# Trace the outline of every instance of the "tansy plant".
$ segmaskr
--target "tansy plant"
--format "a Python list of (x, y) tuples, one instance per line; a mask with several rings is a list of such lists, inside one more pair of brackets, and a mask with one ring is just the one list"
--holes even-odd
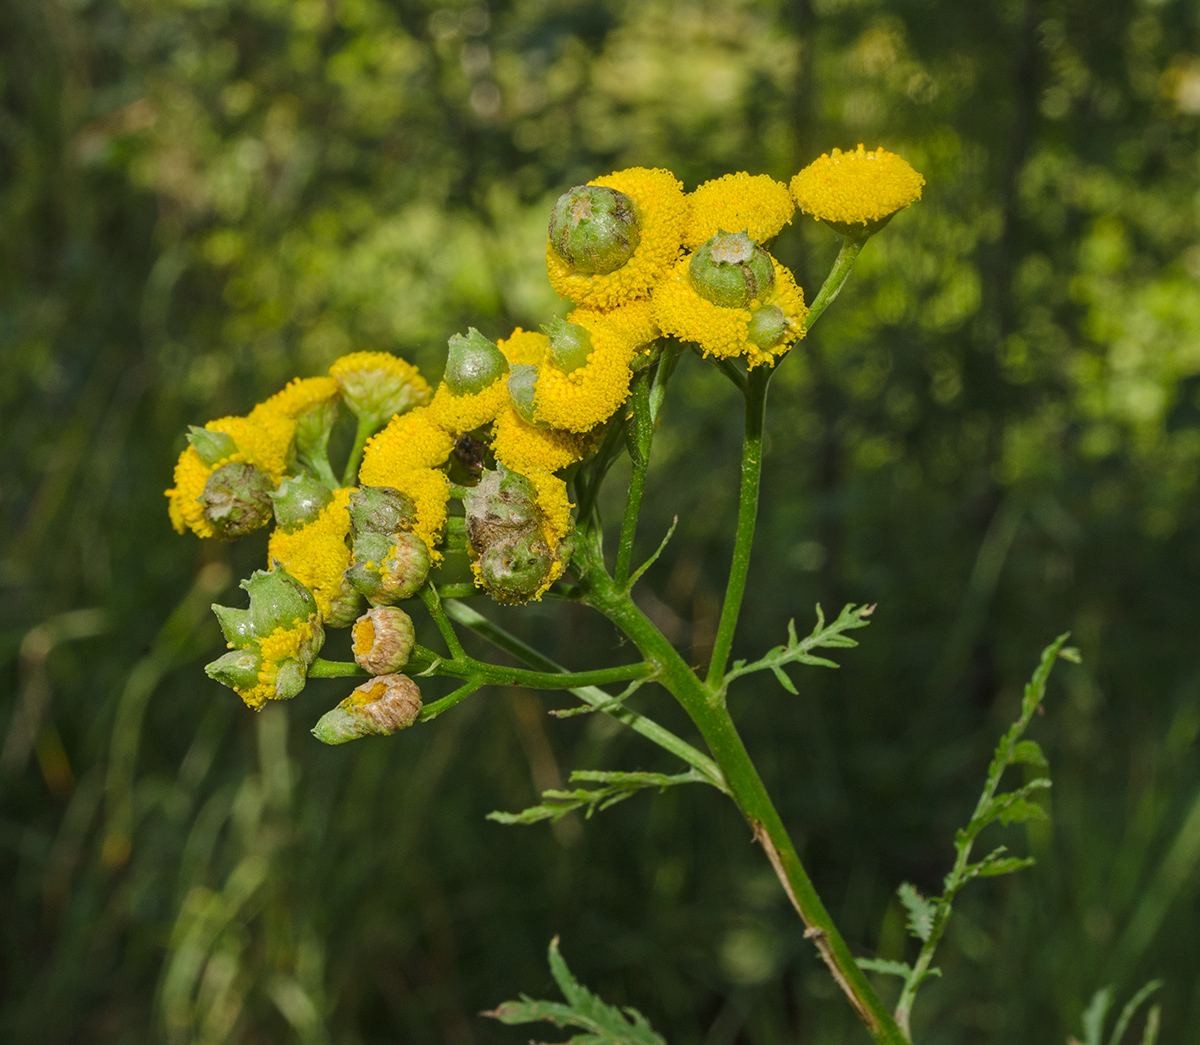
[[(777, 367), (833, 301), (867, 240), (920, 196), (924, 179), (900, 156), (860, 148), (823, 156), (784, 185), (764, 175), (729, 174), (687, 192), (670, 171), (636, 168), (620, 171), (564, 193), (551, 214), (546, 256), (550, 283), (575, 309), (537, 332), (517, 329), (494, 343), (473, 328), (450, 339), (444, 374), (434, 388), (409, 363), (383, 352), (359, 352), (336, 360), (326, 376), (298, 379), (242, 417), (226, 417), (191, 430), (167, 497), (173, 525), (204, 538), (234, 539), (273, 523), (264, 570), (243, 581), (248, 607), (214, 607), (230, 650), (206, 669), (253, 708), (295, 696), (312, 677), (369, 677), (315, 724), (316, 739), (334, 744), (426, 723), (485, 686), (515, 686), (572, 692), (584, 711), (603, 711), (681, 760), (679, 773), (576, 772), (576, 790), (547, 792), (542, 803), (519, 814), (493, 814), (505, 823), (529, 823), (603, 808), (641, 789), (702, 782), (729, 796), (745, 817), (826, 965), (876, 1042), (909, 1041), (909, 1016), (960, 887), (974, 877), (1004, 873), (1028, 863), (996, 852), (972, 863), (971, 846), (985, 826), (1041, 814), (1031, 795), (1049, 783), (1039, 774), (1014, 792), (998, 794), (1001, 773), (1011, 764), (1045, 765), (1034, 742), (1021, 739), (1064, 639), (1050, 646), (1026, 695), (1021, 718), (999, 745), (977, 812), (955, 842), (957, 857), (940, 897), (925, 899), (908, 885), (899, 892), (921, 949), (912, 964), (855, 958), (819, 899), (727, 709), (726, 694), (737, 679), (768, 670), (793, 694), (789, 666), (831, 664), (815, 651), (856, 645), (849, 633), (867, 625), (871, 608), (851, 605), (801, 638), (791, 626), (787, 641), (751, 663), (729, 659), (745, 588), (757, 511), (767, 390)], [(745, 420), (739, 504), (732, 562), (711, 659), (702, 675), (693, 670), (635, 603), (631, 590), (661, 549), (635, 570), (632, 554), (657, 419), (678, 359), (689, 347), (711, 361), (745, 396)], [(465, 600), (481, 594), (511, 605), (551, 597), (581, 602), (608, 617), (631, 641), (641, 658), (619, 667), (568, 673), (470, 607)], [(661, 1041), (640, 1017), (629, 1021), (575, 984), (555, 950), (551, 960), (569, 1003), (511, 1003), (492, 1014), (506, 1020), (546, 1018), (590, 1031), (581, 1041)], [(843, 237), (833, 268), (811, 302), (769, 248), (798, 208)], [(709, 749), (706, 754), (629, 706), (631, 694), (651, 681), (667, 689), (686, 711)], [(597, 494), (614, 461), (627, 452), (632, 472), (615, 552), (605, 552)], [(343, 409), (358, 420), (352, 449), (338, 474), (327, 453), (331, 430)], [(486, 662), (465, 653), (458, 629), (472, 630), (525, 668)], [(421, 601), (445, 644), (441, 652), (415, 644), (411, 600)], [(353, 664), (318, 657), (328, 629), (352, 627)], [(450, 694), (423, 705), (415, 678), (441, 675), (461, 683)], [(864, 970), (903, 980), (895, 1012), (882, 1003)]]

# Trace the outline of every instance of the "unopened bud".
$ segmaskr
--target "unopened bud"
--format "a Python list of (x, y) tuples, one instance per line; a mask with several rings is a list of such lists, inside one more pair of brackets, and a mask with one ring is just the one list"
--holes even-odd
[(270, 495), (275, 485), (269, 476), (254, 465), (244, 462), (230, 462), (216, 469), (207, 479), (204, 490), (199, 499), (205, 516), (220, 536), (230, 540), (242, 537), (264, 526), (272, 518)]
[(783, 311), (777, 305), (765, 305), (752, 310), (747, 333), (748, 340), (764, 351), (769, 350), (784, 340), (789, 331), (789, 324)]
[(241, 690), (251, 689), (257, 684), (259, 672), (262, 665), (262, 659), (257, 643), (246, 648), (232, 650), (206, 665), (204, 670), (209, 677), (230, 688)]
[(480, 393), (509, 371), (508, 361), (495, 344), (472, 327), (466, 335), (456, 334), (449, 339), (447, 363), (444, 374), (446, 385), (455, 396)]
[(250, 615), (254, 634), (261, 639), (268, 636), (277, 628), (287, 628), (318, 613), (316, 602), (308, 588), (276, 561), (272, 571), (255, 571), (250, 578), (241, 582), (241, 587), (248, 592), (250, 599)]
[(356, 663), (373, 675), (385, 675), (397, 672), (408, 662), (415, 642), (415, 632), (411, 617), (405, 611), (393, 606), (379, 606), (371, 609), (356, 621), (352, 630), (353, 652)]
[(689, 275), (692, 286), (700, 296), (717, 305), (732, 308), (743, 308), (755, 299), (760, 299), (774, 286), (774, 270), (769, 255), (743, 232), (732, 234), (719, 232), (694, 252), (689, 263)]
[(249, 609), (240, 609), (213, 604), (211, 608), (218, 620), (223, 635), (230, 647), (243, 648), (254, 642), (257, 637), (255, 633)]
[(419, 689), (411, 679), (404, 675), (388, 674), (379, 676), (364, 683), (355, 689), (353, 693), (320, 719), (312, 732), (317, 739), (328, 744), (338, 744), (371, 735), (390, 735), (411, 725), (417, 719), (422, 707)]
[(402, 491), (389, 487), (362, 486), (351, 495), (348, 505), (352, 531), (356, 536), (370, 532), (389, 535), (412, 529), (417, 520), (416, 508), (412, 499)]
[(515, 412), (528, 424), (542, 426), (537, 420), (535, 403), (538, 368), (530, 364), (513, 364), (507, 383), (509, 398)]
[(578, 273), (602, 274), (614, 271), (624, 265), (632, 255), (640, 239), (636, 207), (632, 199), (623, 193), (607, 187), (586, 185), (576, 187), (563, 194), (556, 203), (549, 225), (549, 240), (554, 251)]
[(328, 440), (338, 417), (339, 402), (337, 396), (312, 403), (294, 416), (294, 439), (298, 456), (305, 462), (314, 462), (327, 460)]
[(323, 618), (324, 623), (333, 628), (343, 628), (351, 624), (363, 611), (363, 597), (353, 586), (344, 574), (338, 591), (331, 596), (329, 607)]
[(307, 475), (284, 478), (277, 489), (270, 494), (277, 526), (287, 534), (315, 520), (320, 513), (333, 499), (333, 494), (323, 483)]
[(466, 533), (472, 548), (478, 555), (491, 540), (537, 525), (538, 517), (535, 489), (528, 479), (513, 471), (502, 469), (484, 473), (479, 483), (468, 491), (463, 499), (466, 516)]
[(211, 467), (228, 458), (238, 451), (237, 445), (232, 437), (226, 433), (190, 425), (187, 438), (196, 450), (201, 460), (206, 466)]
[(364, 595), (372, 606), (388, 605), (413, 596), (425, 581), (431, 564), (428, 548), (422, 539), (413, 534), (401, 532), (395, 535), (383, 545), (379, 535), (365, 535), (354, 542), (354, 563), (345, 573), (346, 579), (355, 590)]
[(557, 320), (543, 327), (550, 338), (549, 355), (551, 363), (564, 373), (570, 373), (586, 365), (593, 348), (591, 337), (587, 329), (580, 325), (563, 320)]

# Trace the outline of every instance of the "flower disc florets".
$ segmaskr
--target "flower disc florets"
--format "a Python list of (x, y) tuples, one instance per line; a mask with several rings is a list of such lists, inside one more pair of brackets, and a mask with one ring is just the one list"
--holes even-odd
[(801, 210), (829, 224), (842, 234), (861, 237), (879, 230), (895, 213), (920, 199), (924, 178), (899, 156), (881, 148), (867, 152), (860, 143), (857, 150), (845, 152), (835, 148), (799, 172), (791, 181), (791, 192)]
[(766, 175), (750, 175), (744, 171), (706, 182), (688, 196), (689, 212), (683, 242), (685, 249), (694, 250), (721, 230), (746, 233), (754, 241), (761, 243), (772, 240), (793, 217), (795, 206), (787, 186)]

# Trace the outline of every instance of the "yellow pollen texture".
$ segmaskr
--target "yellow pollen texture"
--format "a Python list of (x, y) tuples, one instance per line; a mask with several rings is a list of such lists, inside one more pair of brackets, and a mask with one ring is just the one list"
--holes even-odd
[(277, 697), (276, 680), (280, 664), (286, 660), (298, 657), (301, 648), (312, 639), (315, 630), (312, 621), (305, 621), (287, 628), (279, 627), (261, 641), (262, 660), (257, 685), (248, 689), (237, 689), (238, 694), (250, 708), (258, 710), (269, 699)]
[(364, 478), (368, 473), (373, 474), (379, 470), (400, 472), (418, 468), (438, 467), (445, 463), (453, 448), (453, 438), (430, 418), (428, 407), (420, 407), (410, 412), (394, 417), (386, 427), (367, 442), (359, 480), (365, 485), (395, 485)]
[(689, 214), (683, 241), (685, 249), (694, 250), (720, 231), (731, 233), (745, 232), (755, 242), (761, 243), (777, 236), (783, 227), (790, 222), (796, 208), (787, 186), (766, 175), (752, 175), (740, 171), (705, 183), (689, 195)]
[(531, 471), (558, 471), (581, 458), (578, 439), (571, 432), (536, 427), (528, 424), (517, 415), (509, 405), (496, 418), (492, 446), (496, 459), (509, 468), (525, 476)]
[(516, 364), (537, 365), (541, 363), (549, 344), (549, 338), (543, 333), (532, 331), (526, 331), (518, 327), (508, 339), (497, 340), (497, 346), (511, 365)]
[(198, 500), (213, 469), (204, 464), (195, 448), (190, 445), (181, 453), (174, 470), (174, 487), (164, 492), (169, 500), (168, 511), (173, 526), (180, 534), (188, 527), (200, 537), (217, 537), (216, 531), (204, 516), (202, 507)]
[(353, 652), (356, 657), (364, 657), (370, 654), (375, 647), (376, 637), (374, 626), (370, 616), (364, 613), (355, 623), (352, 628)]
[[(704, 354), (725, 358), (743, 356), (750, 366), (769, 361), (782, 354), (804, 333), (803, 322), (807, 313), (802, 293), (789, 270), (772, 259), (775, 275), (775, 284), (760, 302), (752, 302), (749, 308), (729, 308), (717, 305), (700, 296), (692, 286), (688, 273), (689, 257), (684, 257), (676, 266), (670, 277), (656, 288), (654, 302), (659, 324), (664, 332), (698, 344)], [(788, 322), (788, 331), (778, 344), (763, 350), (749, 340), (748, 333), (752, 307), (774, 305), (781, 309)]]
[(293, 380), (280, 392), (268, 399), (251, 413), (250, 418), (254, 419), (260, 411), (275, 412), (293, 420), (311, 408), (322, 405), (337, 397), (341, 393), (336, 381), (328, 376)]
[(322, 619), (328, 616), (333, 602), (343, 587), (343, 573), (351, 565), (352, 555), (346, 541), (350, 526), (348, 503), (354, 488), (341, 488), (333, 492), (333, 498), (313, 521), (289, 534), (278, 528), (272, 532), (268, 546), (268, 561), (277, 560), (312, 592)]
[(568, 317), (568, 321), (585, 328), (589, 333), (593, 350), (588, 356), (586, 364), (569, 373), (564, 373), (547, 360), (539, 369), (535, 397), (536, 418), (556, 428), (578, 433), (586, 432), (610, 416), (627, 397), (631, 373), (629, 367), (640, 344), (628, 334), (630, 324), (610, 323), (604, 314), (579, 308)]
[(507, 401), (507, 376), (506, 374), (478, 393), (458, 396), (453, 394), (445, 382), (441, 383), (427, 409), (427, 417), (441, 429), (453, 435), (459, 435), (491, 422)]
[(866, 224), (884, 219), (921, 198), (924, 178), (899, 156), (881, 148), (867, 152), (860, 143), (856, 151), (843, 152), (836, 148), (829, 154), (824, 154), (794, 177), (790, 186), (793, 197), (801, 210), (817, 219), (842, 224)]
[(688, 209), (682, 186), (672, 173), (661, 169), (632, 168), (593, 180), (589, 184), (612, 188), (630, 197), (635, 203), (640, 237), (637, 246), (625, 265), (607, 274), (576, 273), (547, 243), (547, 264), (550, 281), (557, 293), (580, 305), (597, 309), (608, 309), (648, 295), (652, 287), (663, 277), (678, 255)]
[(389, 353), (364, 351), (349, 354), (338, 359), (330, 366), (329, 375), (344, 389), (354, 383), (366, 383), (375, 384), (387, 382), (410, 385), (422, 401), (427, 398), (432, 390), (414, 365)]

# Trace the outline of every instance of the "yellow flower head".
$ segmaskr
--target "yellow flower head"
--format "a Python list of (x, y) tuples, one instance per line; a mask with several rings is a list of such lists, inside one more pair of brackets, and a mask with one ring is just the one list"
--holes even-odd
[(472, 430), (492, 421), (507, 401), (507, 374), (477, 393), (455, 396), (443, 380), (427, 409), (428, 418), (442, 430), (456, 436)]
[(639, 347), (654, 336), (639, 338), (655, 328), (646, 328), (643, 308), (639, 317), (622, 317), (614, 323), (609, 317), (616, 314), (579, 309), (569, 315), (567, 322), (585, 328), (593, 350), (588, 354), (586, 364), (565, 374), (547, 357), (538, 371), (535, 400), (535, 419), (556, 428), (578, 433), (586, 432), (612, 415), (627, 397), (631, 375), (630, 365)]
[(662, 169), (630, 168), (588, 183), (617, 190), (632, 199), (636, 208), (640, 238), (629, 260), (619, 268), (607, 273), (585, 274), (576, 272), (547, 244), (547, 263), (550, 281), (557, 292), (577, 304), (596, 309), (608, 309), (648, 295), (651, 289), (665, 274), (678, 255), (687, 213), (687, 204), (681, 184), (670, 172)]
[(521, 419), (509, 404), (496, 417), (492, 446), (496, 459), (510, 469), (524, 475), (534, 471), (556, 472), (582, 458), (579, 439), (570, 432), (532, 426)]
[(293, 421), (310, 410), (324, 406), (340, 394), (340, 388), (336, 380), (330, 377), (315, 377), (293, 380), (282, 390), (255, 408), (249, 416), (254, 421), (258, 416), (273, 412), (281, 415)]
[(282, 478), (291, 449), (295, 426), (291, 419), (262, 404), (247, 417), (227, 417), (211, 421), (204, 426), (207, 430), (220, 432), (230, 436), (236, 446), (236, 451), (210, 465), (204, 463), (195, 447), (190, 445), (181, 453), (174, 470), (174, 486), (164, 492), (169, 500), (168, 511), (173, 526), (179, 533), (189, 528), (200, 537), (218, 537), (217, 531), (205, 517), (199, 499), (204, 492), (207, 481), (215, 470), (230, 462), (246, 462), (256, 465), (276, 483)]
[(683, 240), (684, 249), (694, 250), (721, 231), (732, 233), (745, 232), (753, 240), (761, 244), (777, 236), (785, 224), (790, 223), (795, 207), (787, 186), (766, 175), (752, 175), (740, 171), (705, 183), (689, 195), (689, 214)]
[(454, 444), (453, 437), (431, 419), (429, 408), (420, 407), (410, 412), (394, 417), (384, 429), (368, 440), (359, 476), (361, 485), (392, 486), (396, 484), (372, 477), (420, 468), (439, 467), (447, 461)]
[(350, 528), (350, 519), (347, 508), (353, 488), (342, 488), (334, 491), (333, 498), (313, 521), (289, 533), (277, 528), (272, 532), (268, 546), (268, 561), (278, 560), (290, 574), (306, 586), (314, 596), (322, 619), (327, 619), (334, 602), (343, 590), (343, 572), (351, 565), (352, 555), (346, 539)]
[(340, 386), (347, 405), (359, 417), (382, 421), (396, 414), (401, 414), (428, 401), (432, 391), (415, 366), (393, 355), (383, 352), (356, 352), (340, 358), (330, 367), (330, 375)]
[(881, 148), (867, 152), (860, 143), (856, 151), (844, 152), (836, 148), (829, 154), (824, 154), (794, 177), (790, 186), (792, 194), (801, 210), (831, 224), (840, 231), (854, 231), (842, 228), (858, 225), (878, 227), (898, 211), (920, 199), (925, 179), (902, 158)]
[(392, 487), (400, 490), (413, 499), (417, 512), (417, 523), (412, 530), (426, 543), (435, 564), (442, 558), (436, 547), (445, 524), (447, 501), (449, 497), (449, 480), (439, 469), (447, 460), (453, 448), (453, 437), (430, 420), (427, 408), (420, 408), (394, 419), (384, 430), (368, 441), (359, 475), (360, 485)]
[(533, 331), (526, 331), (518, 327), (508, 339), (497, 340), (497, 345), (510, 364), (523, 364), (536, 365), (541, 364), (549, 344), (549, 339), (545, 334)]
[(256, 685), (247, 689), (235, 688), (239, 695), (249, 707), (256, 710), (262, 707), (267, 700), (280, 696), (276, 686), (280, 665), (286, 660), (301, 659), (313, 639), (319, 624), (314, 617), (307, 621), (300, 621), (288, 627), (279, 627), (260, 642), (262, 658)]
[[(526, 477), (533, 484), (537, 491), (537, 501), (541, 516), (541, 526), (544, 539), (551, 551), (555, 551), (562, 539), (569, 532), (571, 524), (570, 510), (574, 506), (568, 501), (566, 482), (546, 470), (535, 469), (527, 473)], [(561, 574), (561, 564), (559, 569), (549, 581), (547, 586)]]
[[(689, 275), (689, 257), (684, 257), (675, 267), (671, 275), (656, 288), (654, 303), (659, 324), (664, 332), (698, 344), (704, 354), (723, 358), (743, 356), (750, 367), (771, 361), (784, 353), (804, 332), (804, 319), (807, 313), (802, 293), (790, 271), (772, 258), (775, 285), (759, 300), (751, 301), (748, 308), (734, 308), (719, 306), (700, 296), (693, 287)], [(750, 339), (752, 318), (759, 309), (772, 306), (781, 312), (785, 329), (777, 342), (760, 345)]]

